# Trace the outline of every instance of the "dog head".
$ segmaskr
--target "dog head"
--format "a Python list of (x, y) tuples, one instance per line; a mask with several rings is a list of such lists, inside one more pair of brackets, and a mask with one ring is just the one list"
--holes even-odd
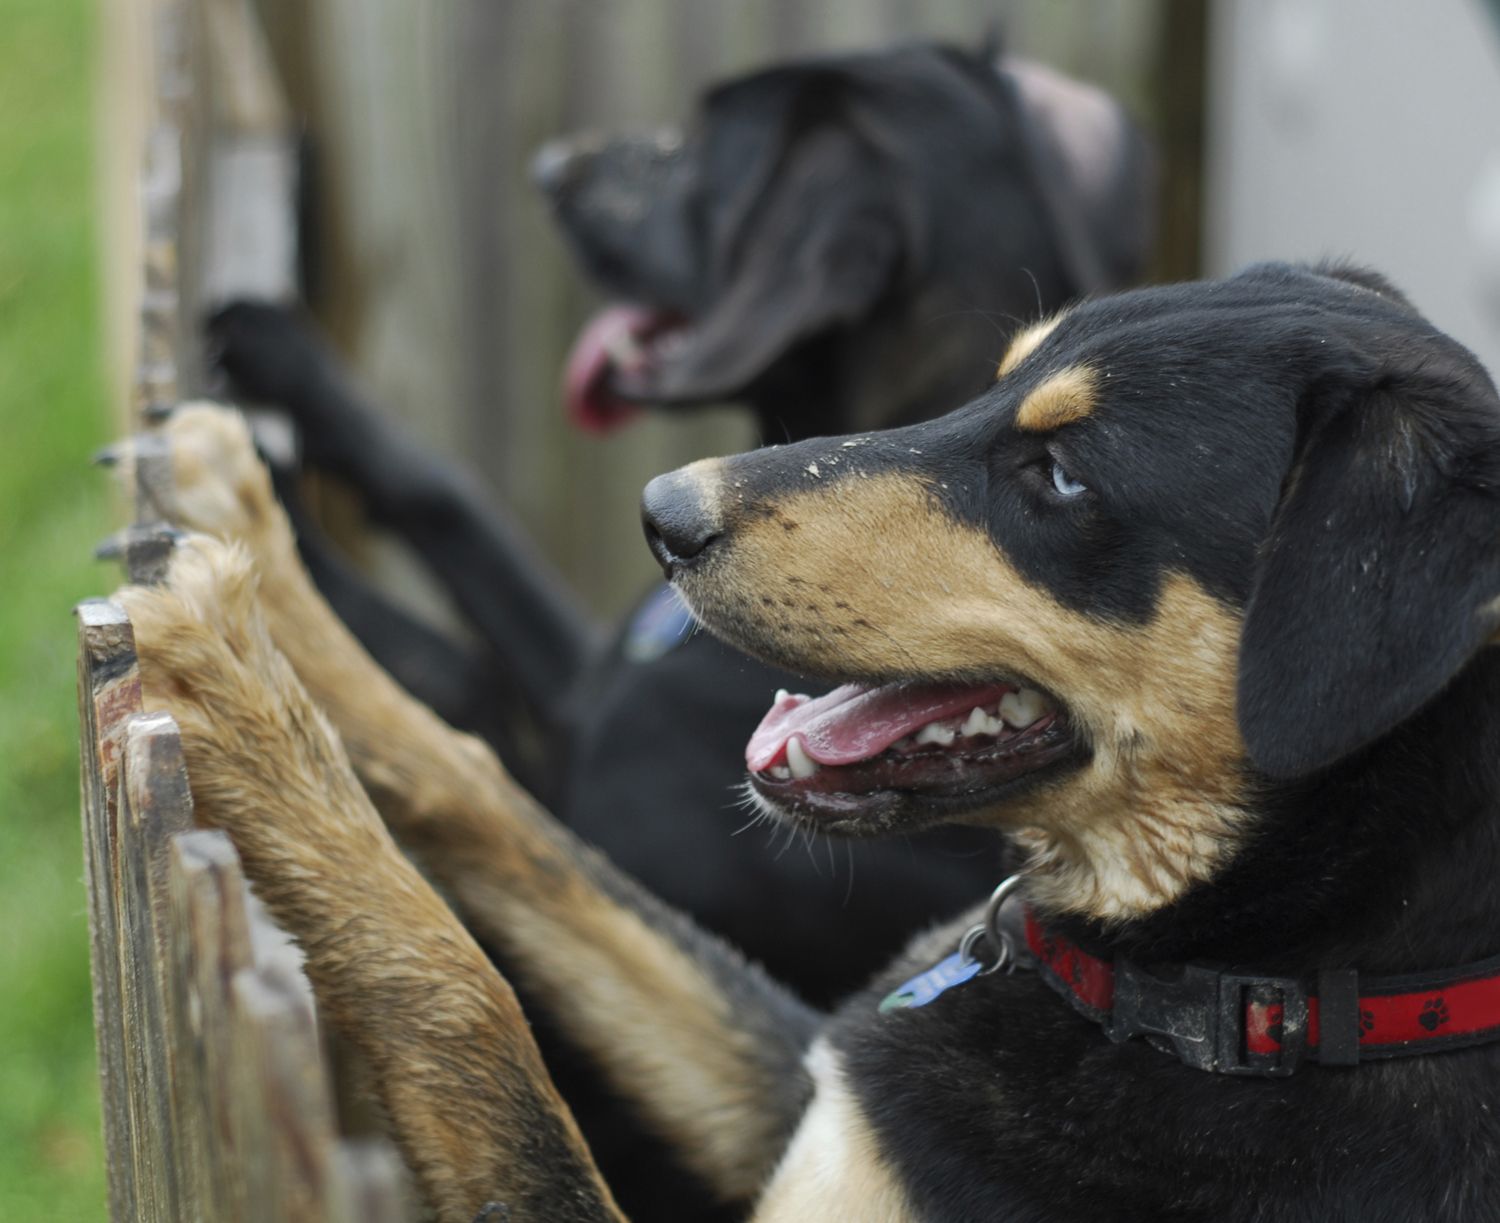
[(1493, 635), (1500, 616), (1500, 408), (1493, 385), (1468, 352), (1429, 325), (1391, 288), (1367, 273), (1266, 264), (1226, 281), (1154, 288), (1088, 302), (1016, 336), (992, 389), (948, 417), (898, 430), (808, 442), (695, 464), (652, 482), (645, 499), (648, 538), (680, 592), (709, 629), (770, 661), (844, 685), (819, 700), (780, 694), (746, 754), (757, 799), (780, 816), (833, 830), (879, 834), (951, 819), (1010, 829), (1039, 859), (1038, 894), (1098, 917), (1123, 918), (1149, 911), (1212, 875), (1253, 827), (1259, 800), (1379, 742), (1433, 698)]
[(584, 271), (620, 304), (585, 326), (569, 361), (564, 390), (574, 419), (592, 428), (616, 424), (642, 402), (677, 407), (732, 400), (751, 403), (776, 435), (807, 436), (918, 418), (961, 401), (979, 389), (1014, 321), (1061, 305), (1078, 294), (1123, 285), (1138, 275), (1150, 239), (1150, 159), (1140, 135), (1108, 96), (1040, 67), (932, 46), (911, 46), (880, 53), (811, 59), (733, 80), (708, 92), (690, 129), (638, 139), (554, 141), (538, 154), (534, 173)]

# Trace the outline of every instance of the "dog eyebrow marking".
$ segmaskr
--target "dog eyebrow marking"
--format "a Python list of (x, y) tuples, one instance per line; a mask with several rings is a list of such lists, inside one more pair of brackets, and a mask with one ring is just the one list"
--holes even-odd
[(1042, 344), (1063, 319), (1066, 310), (1038, 322), (1016, 333), (997, 369), (996, 380), (1003, 378), (1015, 369)]
[(1095, 407), (1097, 378), (1093, 370), (1085, 366), (1072, 366), (1051, 375), (1027, 395), (1017, 410), (1015, 424), (1018, 429), (1030, 432), (1046, 432), (1088, 417)]

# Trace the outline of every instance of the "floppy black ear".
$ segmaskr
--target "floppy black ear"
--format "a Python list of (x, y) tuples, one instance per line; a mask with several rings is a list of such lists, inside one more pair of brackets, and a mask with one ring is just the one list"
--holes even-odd
[(729, 239), (719, 293), (692, 333), (688, 348), (668, 368), (661, 389), (677, 400), (708, 400), (737, 393), (800, 341), (865, 317), (885, 294), (900, 258), (902, 243), (894, 209), (881, 182), (876, 158), (856, 141), (832, 129), (806, 135), (770, 187)]
[(1271, 777), (1286, 778), (1317, 770), (1379, 738), (1436, 696), (1494, 634), (1500, 619), (1500, 406), (1493, 386), (1465, 352), (1458, 358), (1445, 348), (1413, 362), (1414, 373), (1386, 376), (1366, 390), (1314, 391), (1301, 413), (1303, 437), (1256, 572), (1242, 630), (1238, 699), (1239, 722), (1251, 762)]

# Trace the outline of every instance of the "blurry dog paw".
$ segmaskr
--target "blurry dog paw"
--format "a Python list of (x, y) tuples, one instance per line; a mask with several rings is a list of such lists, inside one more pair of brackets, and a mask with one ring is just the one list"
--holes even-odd
[(118, 442), (95, 458), (115, 470), (141, 507), (141, 515), (219, 539), (245, 542), (261, 564), (282, 560), (293, 546), (289, 529), (275, 497), (269, 472), (258, 454), (248, 424), (240, 412), (200, 401), (181, 406), (156, 430)]
[(238, 300), (217, 310), (204, 322), (209, 363), (227, 380), (231, 394), (245, 399), (291, 408), (314, 379), (320, 363), (326, 359), (321, 341), (310, 323), (298, 310), (264, 301)]

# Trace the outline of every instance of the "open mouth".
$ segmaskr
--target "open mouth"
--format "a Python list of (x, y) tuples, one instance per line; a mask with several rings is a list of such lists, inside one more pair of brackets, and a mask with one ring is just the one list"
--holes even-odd
[(563, 385), (564, 402), (570, 419), (584, 431), (608, 433), (640, 413), (643, 401), (650, 401), (662, 369), (688, 346), (692, 326), (680, 314), (637, 305), (615, 304), (604, 308), (585, 325), (574, 343), (566, 363)]
[(1000, 681), (985, 685), (898, 683), (878, 687), (850, 683), (816, 699), (782, 691), (746, 746), (746, 761), (755, 791), (789, 814), (809, 816), (831, 825), (905, 814), (950, 818), (1012, 796), (1022, 784), (1052, 766), (1079, 759), (1081, 752), (1064, 709), (1056, 701), (1022, 682)]

